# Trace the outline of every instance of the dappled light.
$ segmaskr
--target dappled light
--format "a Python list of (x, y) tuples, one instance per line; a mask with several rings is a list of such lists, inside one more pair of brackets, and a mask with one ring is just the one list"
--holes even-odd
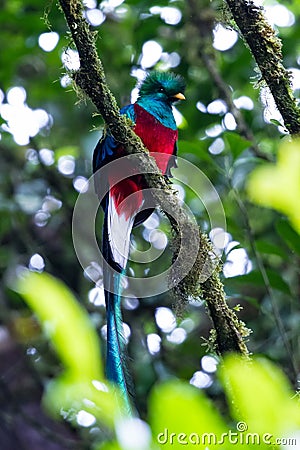
[(167, 245), (168, 241), (166, 234), (159, 230), (152, 230), (149, 234), (148, 239), (147, 239), (155, 248), (163, 250)]
[(52, 150), (45, 148), (43, 148), (39, 150), (39, 160), (45, 165), (49, 166), (53, 164), (54, 164), (55, 159), (54, 158), (54, 153)]
[(242, 96), (235, 99), (234, 98), (234, 103), (236, 107), (240, 109), (251, 110), (254, 108), (254, 104), (253, 100), (249, 97), (245, 96)]
[(95, 424), (96, 422), (96, 418), (91, 414), (86, 411), (82, 410), (80, 410), (76, 415), (76, 420), (79, 426), (85, 427), (89, 427)]
[(196, 371), (193, 375), (190, 381), (190, 384), (200, 389), (202, 389), (207, 388), (211, 386), (213, 381), (210, 375), (202, 371)]
[(100, 10), (96, 8), (92, 8), (94, 9), (88, 9), (85, 14), (88, 21), (92, 26), (98, 26), (102, 24), (105, 21), (106, 17), (104, 13)]
[(228, 244), (231, 239), (231, 235), (221, 228), (215, 228), (210, 231), (209, 236), (211, 240), (211, 241), (216, 248), (220, 250), (224, 249)]
[(210, 355), (206, 355), (202, 357), (201, 361), (201, 365), (204, 371), (208, 373), (212, 373), (216, 372), (218, 363), (217, 359), (214, 356)]
[(211, 154), (216, 155), (220, 154), (224, 150), (225, 146), (224, 142), (222, 138), (216, 138), (208, 148), (208, 150)]
[(75, 161), (74, 157), (70, 155), (66, 155), (59, 158), (58, 163), (58, 169), (60, 173), (66, 176), (72, 176), (74, 172), (75, 168)]
[(140, 306), (140, 302), (138, 298), (136, 297), (126, 297), (123, 302), (125, 310), (126, 309), (132, 311), (136, 309)]
[(48, 221), (49, 220), (51, 216), (49, 212), (48, 211), (38, 210), (34, 216), (34, 224), (39, 227), (43, 227), (47, 225)]
[(176, 326), (176, 321), (175, 317), (173, 313), (169, 308), (163, 307), (158, 307), (155, 312), (155, 316), (156, 322), (158, 326), (163, 332), (168, 333), (172, 331), (173, 331)]
[(252, 264), (249, 258), (245, 249), (239, 248), (241, 249), (234, 249), (230, 251), (227, 255), (226, 260), (224, 264), (223, 271), (225, 277), (232, 277), (246, 274), (250, 272), (252, 268)]
[(153, 40), (151, 40), (144, 43), (142, 49), (142, 56), (140, 62), (141, 67), (146, 69), (153, 66), (158, 62), (161, 57), (163, 50), (160, 44)]
[(272, 5), (267, 5), (265, 6), (266, 16), (270, 24), (280, 27), (289, 27), (295, 24), (295, 17), (293, 13), (284, 5), (274, 2), (274, 4)]
[(46, 32), (48, 33), (43, 33), (39, 36), (38, 43), (42, 50), (46, 52), (50, 52), (54, 50), (58, 43), (59, 39), (59, 34), (55, 32)]
[(232, 113), (226, 113), (223, 119), (223, 123), (224, 125), (227, 130), (232, 131), (236, 129), (237, 128), (237, 124), (235, 118)]
[(27, 95), (26, 90), (21, 86), (16, 86), (9, 89), (6, 94), (7, 103), (3, 102), (0, 106), (0, 113), (2, 117), (6, 122), (2, 127), (4, 131), (11, 133), (15, 141), (19, 145), (25, 145), (29, 144), (31, 138), (35, 137), (42, 129), (52, 126), (52, 118), (44, 109), (32, 109), (26, 104)]
[(161, 9), (160, 16), (165, 22), (166, 24), (171, 25), (176, 25), (181, 21), (182, 15), (180, 10), (174, 7), (165, 7)]
[(147, 346), (149, 351), (151, 355), (155, 355), (155, 354), (159, 353), (161, 346), (161, 338), (158, 334), (152, 333), (151, 333), (147, 335)]
[(214, 39), (213, 44), (214, 48), (221, 51), (225, 51), (230, 49), (237, 42), (238, 36), (237, 32), (231, 29), (225, 28), (220, 24), (219, 24), (215, 27), (214, 32)]
[(29, 263), (29, 269), (33, 271), (40, 272), (42, 272), (43, 271), (45, 267), (45, 263), (43, 257), (39, 254), (37, 253), (31, 256)]
[(228, 109), (226, 104), (223, 100), (217, 99), (207, 105), (206, 111), (210, 114), (215, 114), (222, 115), (226, 113)]
[(89, 186), (88, 183), (88, 179), (80, 175), (73, 179), (73, 185), (76, 191), (80, 193), (88, 192), (87, 191)]
[(187, 337), (187, 333), (185, 329), (180, 327), (178, 327), (171, 331), (171, 333), (167, 336), (167, 340), (172, 343), (177, 345), (183, 343)]
[(219, 124), (215, 124), (206, 129), (205, 132), (207, 136), (213, 138), (218, 136), (223, 132), (224, 128)]
[(116, 431), (117, 437), (122, 449), (127, 450), (148, 450), (149, 446), (151, 442), (151, 431), (149, 425), (145, 422), (140, 419), (136, 418), (128, 419), (119, 420), (116, 425)]
[(65, 68), (71, 71), (74, 71), (79, 69), (80, 65), (79, 56), (77, 51), (73, 49), (69, 48), (66, 50), (64, 50), (61, 56), (61, 60)]
[(94, 305), (98, 307), (101, 306), (105, 306), (104, 288), (102, 287), (96, 287), (94, 288), (93, 288), (89, 291), (88, 296), (89, 301)]

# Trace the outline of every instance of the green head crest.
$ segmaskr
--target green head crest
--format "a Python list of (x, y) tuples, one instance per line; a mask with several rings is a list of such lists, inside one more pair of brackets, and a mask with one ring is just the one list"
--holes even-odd
[(169, 72), (153, 71), (149, 73), (141, 84), (139, 91), (139, 97), (141, 98), (147, 96), (167, 101), (171, 103), (185, 98), (183, 94), (185, 87), (185, 83), (183, 78), (179, 75)]

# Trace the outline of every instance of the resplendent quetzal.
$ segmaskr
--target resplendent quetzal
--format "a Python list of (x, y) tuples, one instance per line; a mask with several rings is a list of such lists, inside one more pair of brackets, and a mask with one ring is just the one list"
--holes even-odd
[[(105, 268), (103, 275), (105, 294), (107, 321), (107, 347), (106, 370), (108, 379), (116, 384), (121, 390), (128, 413), (132, 411), (128, 393), (128, 388), (126, 379), (125, 348), (121, 308), (121, 278), (125, 271), (129, 254), (130, 236), (133, 227), (140, 224), (151, 214), (152, 210), (145, 207), (146, 200), (143, 191), (145, 187), (142, 175), (134, 175), (121, 180), (108, 163), (126, 155), (122, 145), (116, 141), (110, 132), (106, 131), (96, 146), (93, 156), (93, 173), (106, 165), (105, 176), (95, 177), (95, 187), (98, 194), (101, 199), (101, 190), (106, 189), (106, 194), (100, 202), (105, 214), (104, 220), (102, 250), (104, 259), (113, 270)], [(177, 151), (177, 141), (178, 133), (172, 110), (172, 104), (177, 101), (185, 99), (184, 94), (185, 84), (182, 77), (167, 72), (151, 71), (140, 85), (138, 98), (136, 102), (122, 108), (120, 112), (130, 118), (133, 123), (133, 129), (156, 160), (157, 165), (164, 175), (170, 176), (170, 169), (175, 166), (175, 158)]]

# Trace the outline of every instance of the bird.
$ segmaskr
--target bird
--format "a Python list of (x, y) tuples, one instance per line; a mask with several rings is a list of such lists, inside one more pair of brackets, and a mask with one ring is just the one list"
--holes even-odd
[[(143, 176), (138, 174), (134, 174), (122, 180), (122, 173), (130, 172), (130, 160), (122, 160), (119, 169), (109, 163), (126, 155), (124, 147), (113, 137), (113, 130), (105, 129), (103, 134), (96, 146), (93, 155), (93, 167), (95, 190), (100, 200), (104, 213), (102, 240), (102, 255), (107, 264), (104, 264), (103, 275), (106, 308), (107, 332), (106, 373), (107, 379), (119, 387), (123, 401), (124, 409), (132, 416), (133, 410), (131, 398), (130, 385), (126, 362), (126, 347), (124, 338), (121, 306), (122, 278), (125, 274), (130, 248), (130, 236), (133, 228), (141, 224), (149, 217), (153, 210), (147, 207), (147, 197), (144, 191), (145, 183)], [(173, 73), (154, 70), (148, 73), (140, 85), (136, 102), (122, 108), (119, 113), (130, 119), (134, 131), (155, 159), (158, 167), (164, 176), (170, 177), (172, 168), (176, 166), (178, 132), (173, 112), (172, 105), (176, 102), (184, 99), (185, 82), (181, 76)], [(102, 168), (101, 176), (97, 177), (98, 170)], [(103, 197), (103, 188), (105, 193)]]

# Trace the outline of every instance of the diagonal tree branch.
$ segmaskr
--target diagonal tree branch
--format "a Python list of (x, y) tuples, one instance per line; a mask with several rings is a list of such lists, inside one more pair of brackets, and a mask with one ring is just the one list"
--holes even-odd
[[(156, 202), (164, 211), (168, 211), (168, 216), (170, 220), (174, 236), (174, 251), (178, 261), (177, 269), (179, 273), (198, 246), (199, 250), (194, 266), (187, 276), (180, 282), (173, 291), (175, 296), (182, 302), (187, 302), (190, 296), (199, 296), (199, 292), (206, 302), (216, 331), (215, 348), (219, 354), (234, 351), (247, 355), (248, 351), (243, 338), (249, 333), (243, 323), (239, 321), (234, 312), (227, 305), (224, 289), (219, 277), (219, 266), (210, 272), (213, 272), (206, 281), (201, 282), (205, 263), (211, 259), (212, 247), (208, 239), (190, 219), (187, 213), (181, 206), (177, 197), (164, 178), (157, 167), (154, 159), (150, 157), (138, 136), (134, 133), (124, 117), (120, 116), (117, 104), (107, 85), (102, 64), (96, 49), (94, 35), (84, 17), (82, 4), (80, 0), (58, 0), (64, 13), (80, 58), (80, 69), (73, 74), (74, 81), (92, 101), (100, 113), (115, 139), (124, 145), (127, 153), (137, 155), (137, 167), (145, 176), (148, 187), (154, 189)], [(189, 238), (183, 240), (183, 230)], [(180, 258), (178, 251), (184, 247)], [(175, 279), (178, 272), (172, 274)]]
[(273, 96), (278, 109), (282, 116), (286, 127), (290, 134), (297, 135), (300, 133), (300, 109), (297, 105), (291, 87), (290, 73), (284, 67), (282, 61), (282, 44), (280, 40), (276, 35), (273, 29), (266, 20), (263, 12), (263, 8), (256, 6), (252, 0), (226, 0), (232, 15), (245, 41), (249, 47), (261, 73), (262, 77), (268, 86)]

